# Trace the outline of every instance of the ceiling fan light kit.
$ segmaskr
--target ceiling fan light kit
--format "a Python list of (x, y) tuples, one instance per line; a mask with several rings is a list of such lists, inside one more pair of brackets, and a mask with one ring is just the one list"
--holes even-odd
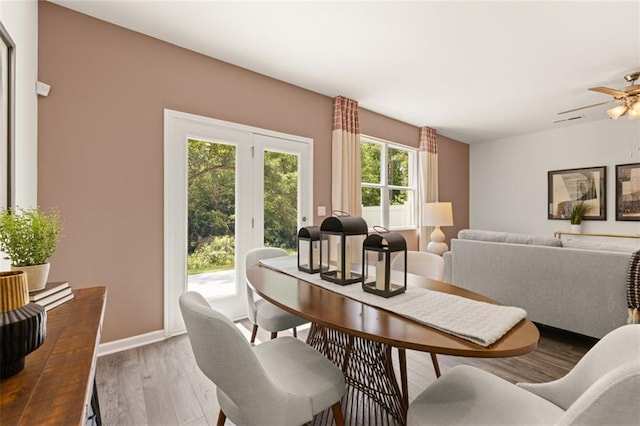
[(613, 96), (612, 100), (607, 101), (592, 105), (582, 107), (558, 113), (563, 114), (614, 102), (621, 102), (620, 104), (607, 110), (607, 113), (610, 118), (616, 120), (626, 114), (630, 120), (640, 119), (640, 85), (636, 85), (635, 81), (640, 79), (640, 72), (636, 72), (625, 75), (625, 80), (631, 84), (622, 90), (613, 89), (606, 87), (593, 87), (588, 90)]
[(610, 118), (615, 120), (622, 116), (627, 112), (627, 109), (626, 105), (619, 105), (615, 107), (608, 110), (607, 109), (607, 114), (608, 114)]

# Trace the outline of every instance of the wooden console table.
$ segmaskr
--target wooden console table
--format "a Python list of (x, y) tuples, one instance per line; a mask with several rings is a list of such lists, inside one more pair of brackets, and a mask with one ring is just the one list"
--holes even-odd
[(16, 425), (85, 425), (91, 412), (96, 424), (101, 425), (95, 380), (95, 372), (97, 353), (106, 302), (106, 287), (93, 287), (84, 289), (73, 289), (74, 299), (47, 312), (47, 330), (44, 344), (26, 357), (25, 369), (16, 375), (0, 382), (0, 422), (3, 426)]

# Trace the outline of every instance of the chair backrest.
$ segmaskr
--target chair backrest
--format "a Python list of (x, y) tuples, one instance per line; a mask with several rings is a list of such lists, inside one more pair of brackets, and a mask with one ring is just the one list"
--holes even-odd
[(202, 295), (196, 292), (190, 291), (182, 294), (178, 300), (192, 349), (198, 366), (203, 373), (216, 385), (218, 392), (222, 391), (239, 409), (247, 423), (259, 424), (259, 419), (263, 420), (269, 412), (283, 406), (283, 401), (291, 400), (291, 395), (286, 394), (271, 381), (246, 338), (226, 316), (211, 308)]
[[(552, 382), (537, 384), (518, 384), (522, 387), (542, 397), (567, 410), (593, 386), (603, 378), (607, 381), (606, 376), (616, 368), (633, 362), (637, 363), (640, 358), (640, 324), (631, 324), (617, 328), (606, 335), (588, 351), (582, 359), (576, 364), (572, 370), (563, 377)], [(635, 400), (638, 400), (637, 389), (635, 393)]]
[(556, 423), (556, 426), (585, 425), (637, 425), (640, 420), (640, 408), (638, 391), (640, 390), (640, 352), (636, 359), (616, 366), (601, 377), (586, 390), (569, 408)]
[[(419, 275), (424, 277), (441, 281), (444, 279), (444, 272), (445, 264), (444, 259), (440, 256), (432, 253), (417, 251), (407, 251), (407, 272), (415, 275)], [(402, 269), (403, 255), (397, 255), (393, 260), (391, 264), (391, 269)]]
[[(259, 248), (255, 248), (248, 251), (245, 260), (245, 271), (247, 271), (261, 260), (277, 257), (287, 256), (288, 254), (284, 249), (267, 247), (263, 247)], [(256, 323), (256, 317), (257, 311), (255, 301), (255, 296), (253, 291), (249, 285), (249, 279), (245, 276), (247, 284), (246, 288), (247, 302), (247, 311), (249, 319), (254, 323)]]

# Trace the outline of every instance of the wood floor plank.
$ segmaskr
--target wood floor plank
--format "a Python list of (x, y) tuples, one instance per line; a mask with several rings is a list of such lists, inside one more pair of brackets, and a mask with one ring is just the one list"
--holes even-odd
[(98, 391), (98, 396), (102, 412), (102, 419), (104, 424), (117, 424), (118, 408), (118, 395), (121, 393), (118, 391), (119, 367), (124, 356), (121, 352), (107, 357), (101, 364), (101, 368), (96, 371), (96, 383)]
[(146, 402), (144, 397), (139, 353), (140, 349), (136, 348), (121, 353), (120, 364), (118, 370), (118, 411), (117, 418), (118, 420), (117, 425), (127, 425), (148, 424), (146, 412)]
[(177, 414), (170, 394), (171, 392), (171, 388), (167, 383), (156, 386), (148, 386), (144, 388), (144, 393), (145, 410), (149, 426), (150, 425), (178, 425)]
[[(113, 414), (105, 413), (101, 407), (101, 415), (103, 419), (103, 425), (120, 425), (125, 426), (152, 425), (147, 421), (146, 408), (146, 403), (144, 397), (144, 395), (141, 390), (140, 392), (131, 394), (123, 393), (118, 395), (118, 402), (117, 413)], [(107, 419), (111, 419), (116, 417), (117, 421), (113, 423), (106, 422)]]
[(204, 411), (199, 403), (193, 387), (192, 386), (187, 377), (180, 375), (178, 379), (170, 384), (168, 384), (171, 389), (170, 395), (172, 400), (172, 404), (175, 409), (177, 421), (179, 425), (184, 425), (192, 423), (199, 418), (205, 417)]

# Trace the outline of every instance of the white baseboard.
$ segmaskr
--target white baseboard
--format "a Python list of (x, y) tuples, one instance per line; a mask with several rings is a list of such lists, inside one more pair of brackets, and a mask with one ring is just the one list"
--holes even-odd
[(146, 345), (160, 341), (165, 340), (165, 335), (163, 330), (159, 330), (114, 341), (100, 344), (98, 348), (98, 357)]

